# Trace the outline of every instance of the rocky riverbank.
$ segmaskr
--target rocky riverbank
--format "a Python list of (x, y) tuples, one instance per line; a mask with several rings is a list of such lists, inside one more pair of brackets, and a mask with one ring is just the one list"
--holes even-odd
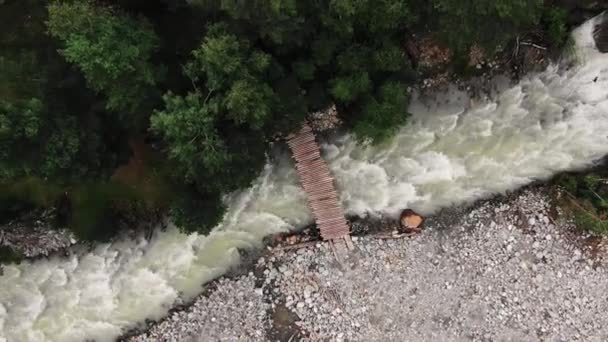
[(217, 281), (187, 309), (176, 312), (141, 335), (129, 337), (127, 341), (320, 341), (412, 341), (445, 340), (506, 341), (573, 340), (598, 341), (608, 339), (608, 303), (604, 300), (608, 277), (604, 260), (604, 239), (594, 238), (578, 232), (547, 196), (548, 187), (531, 187), (509, 196), (481, 202), (470, 208), (448, 209), (429, 219), (422, 234), (406, 239), (378, 239), (370, 236), (355, 238), (356, 249), (345, 264), (337, 263), (327, 245), (323, 244), (297, 250), (270, 252), (260, 258), (250, 273), (232, 279), (224, 278)]
[(0, 247), (8, 248), (16, 253), (16, 254), (26, 258), (34, 258), (48, 256), (66, 250), (77, 242), (73, 233), (67, 229), (58, 227), (53, 223), (53, 218), (51, 212), (40, 212), (34, 211), (24, 216), (0, 226)]

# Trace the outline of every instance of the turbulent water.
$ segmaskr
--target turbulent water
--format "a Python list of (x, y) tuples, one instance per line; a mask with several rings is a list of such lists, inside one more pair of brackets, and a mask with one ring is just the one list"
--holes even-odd
[[(453, 90), (430, 101), (415, 100), (411, 107), (413, 117), (391, 142), (379, 147), (360, 147), (348, 135), (338, 137), (323, 145), (324, 155), (336, 177), (348, 213), (362, 215), (367, 213), (392, 215), (404, 207), (411, 207), (428, 214), (441, 207), (473, 200), (551, 176), (559, 171), (584, 167), (608, 153), (608, 57), (597, 52), (591, 37), (593, 22), (588, 22), (573, 33), (576, 41), (577, 67), (551, 66), (545, 72), (527, 77), (515, 86), (507, 87), (491, 100), (471, 105), (464, 95)], [(178, 297), (188, 299), (200, 292), (202, 283), (220, 275), (239, 260), (237, 249), (260, 246), (263, 237), (274, 232), (297, 228), (312, 221), (291, 162), (286, 154), (267, 166), (253, 187), (228, 199), (230, 209), (223, 223), (208, 236), (179, 234), (175, 228), (157, 233), (151, 241), (123, 241), (99, 246), (89, 253), (5, 267), (0, 280), (0, 341), (111, 341), (125, 329), (149, 318), (156, 319), (164, 315)]]

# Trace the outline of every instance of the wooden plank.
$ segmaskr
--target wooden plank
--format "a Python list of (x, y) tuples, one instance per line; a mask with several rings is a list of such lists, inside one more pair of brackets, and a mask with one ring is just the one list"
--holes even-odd
[(323, 217), (327, 217), (327, 215), (339, 215), (343, 216), (343, 212), (340, 207), (335, 209), (320, 209), (316, 211), (315, 212), (315, 216), (316, 214), (319, 218)]
[(308, 204), (312, 210), (323, 240), (333, 240), (332, 245), (336, 244), (347, 248), (353, 245), (343, 238), (348, 237), (350, 232), (350, 228), (344, 216), (344, 211), (340, 205), (333, 178), (326, 162), (322, 159), (319, 147), (317, 143), (312, 129), (305, 123), (297, 135), (291, 136), (287, 143), (291, 149), (295, 163), (296, 169), (300, 178), (300, 183), (307, 194)]
[(331, 227), (338, 225), (336, 226), (341, 226), (346, 224), (346, 222), (343, 218), (339, 217), (333, 217), (335, 218), (330, 218), (322, 220), (317, 220), (316, 223), (319, 226), (325, 228), (324, 231), (328, 228)]
[(312, 144), (311, 143), (315, 142), (315, 138), (313, 134), (308, 134), (304, 136), (299, 136), (296, 138), (288, 141), (288, 146), (289, 144), (291, 148), (292, 147), (298, 148), (302, 146), (309, 146)]
[(340, 205), (335, 201), (329, 200), (320, 199), (310, 203), (313, 207), (314, 205), (314, 209), (328, 209), (332, 208), (341, 209)]
[(324, 180), (319, 182), (309, 183), (303, 183), (302, 186), (306, 188), (307, 192), (311, 193), (316, 192), (317, 194), (321, 192), (326, 193), (336, 191), (334, 190), (333, 181), (330, 179), (326, 179)]
[(321, 236), (324, 240), (340, 238), (342, 238), (349, 235), (349, 231), (347, 230), (343, 231), (337, 232), (332, 232), (330, 233), (324, 232)]
[(344, 216), (342, 210), (338, 209), (335, 209), (331, 210), (325, 210), (323, 211), (319, 210), (314, 213), (317, 215), (318, 220), (330, 218), (340, 217), (344, 219)]
[[(333, 180), (331, 179), (324, 179), (324, 180), (317, 182), (305, 183), (301, 184), (306, 188), (308, 188), (307, 191), (308, 192), (312, 194), (313, 192), (317, 192), (317, 193), (321, 191), (324, 193), (326, 193), (334, 191)], [(314, 190), (318, 190), (319, 191), (314, 191)]]
[(320, 199), (310, 203), (316, 208), (314, 209), (319, 209), (340, 208), (339, 204), (332, 200), (330, 200)]
[(307, 162), (312, 161), (316, 159), (320, 159), (321, 157), (319, 152), (317, 151), (313, 152), (312, 152), (306, 155), (303, 155), (298, 157), (299, 163)]

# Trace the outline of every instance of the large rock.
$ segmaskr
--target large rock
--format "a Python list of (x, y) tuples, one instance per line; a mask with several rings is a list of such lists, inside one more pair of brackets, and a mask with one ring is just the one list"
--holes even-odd
[(424, 221), (424, 217), (421, 215), (410, 209), (406, 209), (402, 211), (400, 218), (400, 223), (401, 229), (407, 233), (420, 232), (422, 228), (422, 225)]
[(600, 52), (604, 53), (608, 52), (608, 12), (604, 12), (601, 18), (601, 22), (597, 24), (594, 28), (593, 35), (596, 46)]

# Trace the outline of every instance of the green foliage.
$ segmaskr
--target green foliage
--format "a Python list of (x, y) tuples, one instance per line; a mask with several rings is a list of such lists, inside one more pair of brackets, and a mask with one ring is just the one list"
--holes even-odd
[(558, 182), (567, 192), (567, 198), (574, 204), (572, 208), (574, 212), (574, 220), (577, 226), (582, 229), (588, 230), (597, 234), (608, 234), (608, 184), (605, 179), (596, 173), (581, 175), (564, 175), (559, 178)]
[(472, 1), (450, 0), (430, 0), (427, 6), (425, 18), (433, 31), (438, 33), (440, 37), (453, 48), (459, 52), (466, 51), (473, 44), (477, 44), (485, 48), (488, 52), (492, 52), (499, 46), (503, 46), (508, 40), (513, 38), (516, 34), (537, 24), (542, 12), (543, 0), (480, 0)]
[(260, 128), (271, 115), (276, 96), (270, 86), (263, 77), (270, 64), (270, 56), (259, 50), (250, 48), (249, 43), (243, 40), (239, 40), (235, 35), (227, 33), (224, 25), (216, 25), (211, 28), (209, 33), (199, 48), (193, 51), (193, 59), (185, 67), (185, 72), (194, 82), (203, 81), (208, 92), (207, 98), (212, 100), (208, 103), (218, 115), (224, 114), (236, 124), (247, 124), (254, 128)]
[(361, 137), (368, 137), (376, 142), (382, 142), (394, 135), (403, 124), (405, 124), (407, 117), (407, 107), (409, 100), (408, 94), (403, 84), (396, 82), (388, 82), (381, 87), (376, 95), (366, 100), (365, 106), (361, 113), (361, 115), (354, 127), (354, 132)]
[(578, 185), (577, 178), (572, 176), (564, 175), (558, 179), (558, 184), (560, 185), (569, 192), (572, 193), (576, 193), (578, 188)]
[(179, 227), (183, 232), (189, 233), (194, 232), (205, 233), (211, 230), (222, 218), (226, 209), (222, 202), (220, 197), (216, 194), (210, 194), (204, 195), (190, 189), (179, 193), (170, 210), (170, 216), (175, 225)]
[(594, 216), (588, 213), (577, 211), (574, 216), (574, 221), (577, 227), (590, 231), (596, 234), (603, 235), (608, 234), (608, 220), (602, 219), (598, 219)]
[(547, 33), (550, 43), (554, 46), (562, 46), (566, 41), (568, 37), (567, 16), (569, 15), (565, 9), (558, 7), (549, 7), (544, 10), (542, 21), (544, 27)]
[(265, 142), (255, 135), (230, 125), (221, 126), (218, 110), (222, 107), (214, 97), (207, 104), (200, 94), (192, 93), (184, 97), (168, 94), (164, 96), (166, 108), (162, 111), (156, 111), (151, 118), (151, 126), (154, 131), (161, 135), (168, 146), (168, 154), (170, 159), (175, 162), (177, 177), (184, 179), (186, 183), (194, 182), (207, 191), (231, 191), (243, 186), (247, 186), (255, 177), (264, 160)]
[(244, 29), (251, 27), (255, 28), (255, 34), (269, 43), (281, 46), (284, 45), (290, 45), (298, 40), (298, 36), (302, 34), (301, 27), (305, 20), (298, 11), (301, 2), (294, 0), (251, 0), (247, 1), (233, 0), (189, 0), (189, 2), (197, 6), (206, 12), (217, 15), (222, 14), (226, 15), (242, 24)]
[(53, 2), (48, 6), (49, 14), (48, 27), (50, 35), (63, 41), (66, 46), (61, 52), (69, 62), (76, 64), (82, 71), (90, 87), (107, 95), (107, 106), (109, 110), (134, 114), (146, 106), (145, 101), (149, 99), (151, 88), (157, 84), (160, 72), (151, 62), (152, 55), (158, 49), (159, 41), (149, 22), (142, 17), (134, 18), (109, 8), (96, 5), (92, 0), (71, 2)]
[(30, 177), (28, 178), (22, 178), (16, 181), (0, 183), (0, 200), (6, 201), (10, 200), (19, 203), (29, 203), (36, 207), (40, 207), (47, 208), (52, 206), (57, 198), (62, 194), (62, 188), (58, 185), (49, 183), (37, 177)]
[(87, 241), (107, 241), (119, 231), (120, 225), (117, 221), (117, 209), (115, 206), (118, 201), (127, 201), (131, 202), (137, 200), (136, 193), (130, 188), (122, 184), (113, 182), (96, 183), (82, 184), (72, 190), (70, 194), (70, 200), (72, 204), (72, 215), (69, 224), (70, 228), (80, 240)]
[(590, 190), (596, 189), (601, 182), (602, 182), (601, 178), (594, 174), (590, 174), (583, 177), (583, 182), (586, 188)]
[[(401, 40), (407, 25), (413, 22), (415, 16), (410, 10), (408, 2), (403, 0), (363, 1), (342, 0), (338, 1), (301, 2), (290, 0), (232, 2), (197, 1), (198, 5), (222, 19), (211, 24), (201, 47), (193, 52), (194, 60), (186, 65), (186, 72), (194, 82), (205, 82), (199, 88), (206, 88), (218, 102), (222, 114), (237, 123), (272, 134), (289, 132), (298, 126), (307, 113), (336, 103), (348, 123), (354, 126), (356, 119), (368, 119), (365, 123), (370, 129), (358, 129), (359, 135), (372, 131), (371, 127), (382, 120), (373, 119), (367, 101), (377, 95), (383, 85), (389, 78), (398, 83), (409, 78), (409, 64), (401, 47)], [(389, 113), (393, 118), (406, 116), (405, 106), (391, 106), (400, 113)], [(374, 140), (379, 134), (359, 137), (363, 140)], [(389, 106), (384, 106), (384, 112), (390, 111)], [(405, 94), (400, 100), (407, 99)]]
[(9, 264), (13, 263), (18, 264), (23, 260), (24, 256), (7, 246), (0, 246), (0, 264)]
[(40, 100), (34, 98), (19, 104), (11, 104), (0, 101), (0, 180), (32, 175), (38, 175), (48, 177), (56, 176), (69, 168), (76, 157), (80, 143), (73, 117), (57, 118), (51, 117)]
[(208, 106), (200, 94), (190, 94), (184, 98), (169, 93), (163, 97), (165, 101), (165, 109), (154, 113), (151, 119), (151, 128), (163, 136), (169, 147), (169, 157), (177, 163), (186, 179), (191, 181), (195, 179), (199, 172), (220, 173), (223, 166), (229, 158), (223, 141), (215, 127), (218, 114), (213, 109), (214, 105)]

